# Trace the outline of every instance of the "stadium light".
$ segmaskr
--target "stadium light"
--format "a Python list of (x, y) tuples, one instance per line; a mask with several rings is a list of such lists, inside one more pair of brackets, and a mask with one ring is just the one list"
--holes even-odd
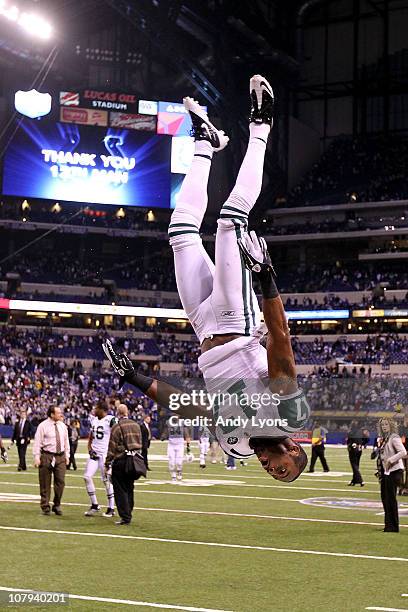
[(52, 26), (42, 17), (34, 13), (31, 13), (20, 10), (17, 6), (11, 5), (5, 0), (0, 0), (0, 15), (7, 19), (9, 21), (17, 24), (30, 34), (36, 37), (46, 40), (50, 38), (52, 33)]

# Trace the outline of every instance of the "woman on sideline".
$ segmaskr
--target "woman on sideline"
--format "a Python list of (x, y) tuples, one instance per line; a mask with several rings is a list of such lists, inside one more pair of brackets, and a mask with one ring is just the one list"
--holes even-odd
[(403, 475), (404, 465), (402, 459), (408, 454), (397, 431), (399, 425), (391, 418), (381, 418), (378, 427), (381, 440), (378, 447), (378, 456), (379, 474), (381, 489), (381, 497), (385, 515), (385, 525), (384, 532), (399, 532), (399, 527), (398, 507), (397, 498), (397, 489), (401, 484)]

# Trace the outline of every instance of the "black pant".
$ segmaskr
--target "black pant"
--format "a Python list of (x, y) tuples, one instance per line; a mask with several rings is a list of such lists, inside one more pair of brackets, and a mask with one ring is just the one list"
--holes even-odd
[(356, 484), (362, 484), (363, 480), (359, 469), (360, 461), (362, 455), (362, 451), (356, 448), (349, 448), (348, 452), (349, 458), (353, 473), (353, 475), (351, 483)]
[(146, 448), (142, 448), (141, 450), (141, 454), (142, 456), (147, 469), (149, 469), (148, 462), (148, 449)]
[(381, 497), (385, 515), (385, 531), (399, 531), (399, 522), (397, 496), (397, 487), (401, 485), (402, 481), (403, 470), (395, 470), (388, 475), (384, 475), (381, 479)]
[(323, 444), (312, 446), (312, 455), (309, 470), (309, 472), (313, 472), (318, 457), (320, 460), (324, 471), (329, 472), (329, 467), (325, 458), (325, 449)]
[(118, 513), (122, 520), (130, 523), (132, 518), (132, 513), (134, 505), (134, 476), (130, 476), (126, 474), (124, 468), (126, 457), (120, 457), (113, 462), (112, 467), (112, 483), (114, 491), (115, 502)]
[(77, 468), (75, 457), (75, 454), (77, 450), (78, 445), (78, 441), (71, 442), (70, 440), (70, 456), (68, 468), (69, 470), (72, 466), (75, 471)]
[(27, 469), (26, 462), (26, 456), (27, 448), (28, 444), (26, 443), (22, 444), (17, 441), (17, 446), (19, 461), (19, 466), (18, 466), (20, 469), (25, 471)]

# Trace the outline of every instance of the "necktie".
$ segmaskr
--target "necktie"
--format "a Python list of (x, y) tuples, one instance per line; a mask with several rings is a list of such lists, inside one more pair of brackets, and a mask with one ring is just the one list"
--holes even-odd
[(61, 444), (60, 435), (58, 429), (57, 423), (55, 423), (55, 427), (56, 443), (56, 454), (61, 453)]
[(23, 435), (24, 421), (24, 420), (21, 421), (20, 430), (20, 437), (24, 436)]

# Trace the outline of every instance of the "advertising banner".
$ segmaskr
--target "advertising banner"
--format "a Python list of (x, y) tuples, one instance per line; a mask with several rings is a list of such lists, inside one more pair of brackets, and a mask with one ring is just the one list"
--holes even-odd
[(110, 112), (110, 125), (113, 127), (118, 127), (143, 131), (147, 131), (156, 132), (156, 117), (154, 116), (143, 114), (134, 114), (115, 112)]
[(103, 126), (101, 127), (107, 126), (108, 115), (107, 111), (102, 111), (82, 108), (60, 107), (60, 121), (67, 123), (74, 123), (86, 125)]

